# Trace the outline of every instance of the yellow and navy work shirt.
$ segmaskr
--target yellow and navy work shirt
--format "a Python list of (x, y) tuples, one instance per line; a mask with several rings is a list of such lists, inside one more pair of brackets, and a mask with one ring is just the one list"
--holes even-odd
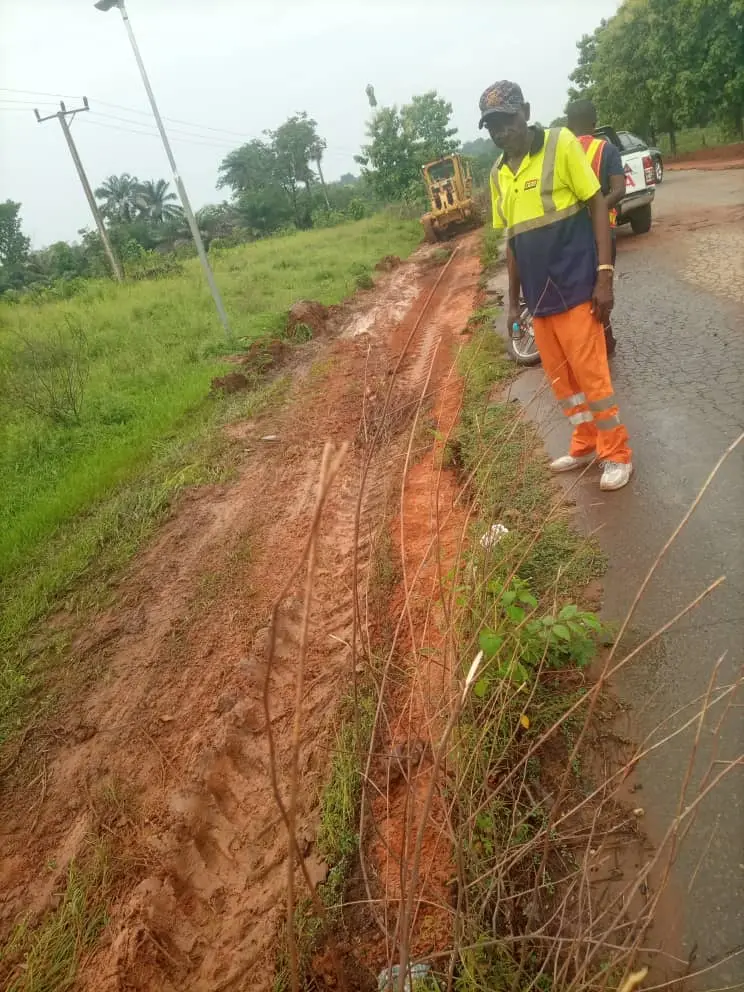
[(523, 293), (530, 312), (537, 317), (563, 312), (591, 299), (596, 277), (597, 255), (591, 219), (585, 204), (601, 187), (578, 140), (567, 128), (544, 129), (532, 127), (532, 146), (514, 174), (507, 164), (503, 155), (493, 168), (490, 179), (494, 227), (505, 231), (518, 265)]

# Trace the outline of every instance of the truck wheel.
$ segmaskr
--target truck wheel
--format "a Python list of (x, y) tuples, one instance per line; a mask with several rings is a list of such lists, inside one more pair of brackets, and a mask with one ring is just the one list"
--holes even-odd
[(632, 211), (630, 215), (630, 223), (634, 234), (643, 234), (648, 233), (651, 227), (652, 219), (651, 205), (647, 204)]
[(438, 235), (431, 218), (427, 216), (424, 216), (421, 221), (424, 234), (424, 238), (427, 243), (436, 243), (438, 240)]
[(662, 159), (658, 157), (654, 159), (654, 169), (656, 181), (657, 185), (661, 184), (663, 180), (664, 170)]

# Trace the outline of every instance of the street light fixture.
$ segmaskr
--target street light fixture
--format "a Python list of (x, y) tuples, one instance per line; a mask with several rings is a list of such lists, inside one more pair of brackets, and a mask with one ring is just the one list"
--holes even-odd
[(151, 107), (169, 162), (174, 181), (196, 246), (198, 256), (203, 269), (222, 324), (228, 339), (232, 339), (232, 333), (222, 299), (213, 274), (185, 187), (177, 168), (175, 160), (154, 95), (125, 7), (124, 0), (98, 0), (94, 5), (96, 9), (106, 12), (114, 8), (119, 8)]

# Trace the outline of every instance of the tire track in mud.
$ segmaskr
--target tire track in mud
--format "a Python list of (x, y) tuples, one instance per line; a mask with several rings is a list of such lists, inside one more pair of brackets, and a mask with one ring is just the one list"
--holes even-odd
[[(423, 455), (409, 461), (400, 483), (397, 512), (390, 528), (405, 574), (394, 598), (394, 614), (400, 625), (399, 641), (391, 657), (396, 673), (385, 701), (384, 727), (379, 728), (375, 748), (394, 757), (378, 767), (373, 782), (371, 808), (374, 825), (369, 832), (368, 859), (386, 908), (385, 933), (371, 940), (361, 955), (374, 963), (374, 971), (399, 962), (402, 943), (415, 959), (451, 946), (453, 918), (451, 884), (455, 874), (446, 806), (432, 772), (433, 755), (452, 704), (452, 676), (457, 662), (449, 636), (445, 602), (448, 595), (447, 573), (457, 564), (466, 520), (465, 509), (456, 505), (459, 488), (454, 471), (442, 467), (442, 451), (459, 415), (463, 384), (456, 370), (457, 355), (477, 294), (480, 266), (469, 239), (465, 240), (457, 267), (433, 296), (412, 352), (401, 374), (401, 388), (418, 399), (426, 389), (436, 438)], [(400, 910), (413, 888), (412, 917)], [(419, 825), (426, 815), (426, 827), (418, 843)]]
[[(240, 431), (241, 445), (250, 447), (235, 485), (203, 487), (186, 497), (150, 547), (141, 554), (119, 586), (114, 604), (74, 638), (69, 663), (93, 665), (100, 675), (87, 696), (71, 704), (48, 749), (47, 788), (29, 836), (28, 814), (38, 799), (11, 783), (4, 795), (0, 922), (5, 931), (19, 911), (44, 909), (62, 882), (71, 859), (82, 849), (93, 819), (91, 797), (106, 785), (130, 790), (135, 828), (125, 841), (135, 867), (121, 884), (105, 941), (83, 968), (79, 987), (91, 990), (262, 990), (272, 983), (276, 934), (284, 913), (287, 839), (271, 794), (262, 700), (270, 608), (299, 556), (311, 520), (322, 443), (350, 441), (349, 453), (328, 499), (321, 527), (303, 712), (298, 821), (303, 854), (313, 857), (320, 793), (330, 766), (335, 708), (349, 689), (355, 519), (359, 480), (371, 427), (379, 418), (392, 364), (436, 276), (424, 254), (385, 277), (373, 293), (354, 302), (336, 337), (321, 347), (329, 369), (319, 380), (302, 375), (285, 411), (263, 416)], [(425, 321), (397, 380), (381, 447), (372, 457), (363, 504), (359, 543), (359, 588), (363, 590), (373, 543), (397, 496), (409, 424), (441, 334), (461, 333), (467, 314), (442, 328), (436, 319)], [(281, 774), (289, 763), (295, 660), (298, 652), (302, 607), (300, 584), (282, 605), (280, 631), (271, 682), (271, 712)], [(448, 279), (431, 302), (437, 316), (452, 297)], [(259, 438), (268, 433), (279, 435), (278, 444), (263, 446)]]

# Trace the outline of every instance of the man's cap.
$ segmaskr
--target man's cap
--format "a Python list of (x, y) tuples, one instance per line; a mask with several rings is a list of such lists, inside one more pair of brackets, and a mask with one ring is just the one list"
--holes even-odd
[(488, 117), (496, 113), (506, 113), (511, 114), (519, 112), (523, 107), (525, 101), (520, 85), (508, 80), (501, 80), (488, 87), (480, 97), (479, 106), (481, 117), (478, 128), (482, 128)]

